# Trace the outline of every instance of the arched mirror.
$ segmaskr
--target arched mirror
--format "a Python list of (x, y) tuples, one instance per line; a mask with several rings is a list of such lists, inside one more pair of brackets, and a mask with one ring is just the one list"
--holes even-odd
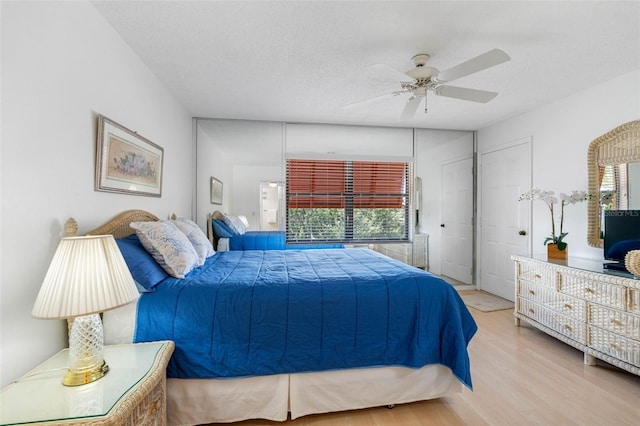
[(595, 247), (603, 247), (603, 211), (607, 209), (625, 210), (630, 209), (640, 209), (640, 120), (626, 123), (592, 141), (588, 149), (588, 165), (589, 193), (594, 196), (588, 201), (588, 245)]

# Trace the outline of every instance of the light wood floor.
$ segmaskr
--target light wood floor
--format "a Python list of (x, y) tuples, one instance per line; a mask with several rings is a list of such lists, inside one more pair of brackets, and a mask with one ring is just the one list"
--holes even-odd
[(474, 388), (473, 392), (465, 388), (462, 393), (435, 400), (399, 405), (392, 409), (380, 408), (308, 416), (282, 423), (260, 420), (235, 423), (236, 426), (343, 426), (489, 425), (640, 425), (640, 377), (600, 362), (594, 367), (584, 366), (582, 353), (524, 323), (521, 327), (515, 327), (511, 310), (486, 313), (470, 309), (480, 328), (469, 345)]

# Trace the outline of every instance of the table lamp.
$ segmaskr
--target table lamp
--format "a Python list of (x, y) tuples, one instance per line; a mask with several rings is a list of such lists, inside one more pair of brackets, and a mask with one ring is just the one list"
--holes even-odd
[(62, 239), (54, 255), (32, 310), (32, 315), (37, 318), (62, 319), (73, 321), (70, 327), (68, 369), (63, 381), (65, 386), (75, 386), (90, 383), (104, 376), (109, 368), (103, 357), (103, 329), (99, 313), (122, 306), (137, 299), (139, 294), (133, 279), (122, 255), (112, 235), (98, 235), (94, 236), (68, 237)]

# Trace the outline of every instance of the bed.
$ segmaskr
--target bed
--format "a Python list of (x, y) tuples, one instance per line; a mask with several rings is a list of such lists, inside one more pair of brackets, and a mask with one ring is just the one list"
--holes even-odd
[(238, 217), (225, 215), (218, 211), (216, 211), (207, 215), (207, 234), (211, 243), (218, 251), (257, 250), (316, 249), (321, 248), (325, 249), (330, 248), (344, 248), (343, 244), (320, 243), (316, 244), (287, 244), (285, 231), (254, 231), (246, 230), (246, 226)]
[[(312, 414), (397, 404), (436, 398), (472, 386), (467, 346), (478, 327), (455, 290), (449, 284), (425, 271), (409, 266), (367, 249), (329, 249), (325, 250), (259, 250), (216, 253), (182, 279), (167, 276), (150, 291), (143, 290), (137, 302), (104, 313), (105, 344), (173, 339), (176, 348), (167, 371), (167, 402), (168, 424), (195, 424), (238, 421), (255, 418), (282, 421)], [(119, 240), (132, 239), (129, 222), (158, 221), (155, 216), (139, 210), (124, 213), (89, 234), (112, 234)]]

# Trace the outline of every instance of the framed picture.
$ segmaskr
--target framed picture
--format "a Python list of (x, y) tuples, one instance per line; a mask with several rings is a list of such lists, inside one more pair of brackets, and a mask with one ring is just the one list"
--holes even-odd
[(146, 196), (160, 197), (162, 192), (162, 180), (164, 151), (161, 147), (107, 118), (99, 114), (96, 156), (95, 190)]
[(210, 194), (211, 204), (222, 204), (223, 185), (222, 182), (214, 177), (210, 177)]

